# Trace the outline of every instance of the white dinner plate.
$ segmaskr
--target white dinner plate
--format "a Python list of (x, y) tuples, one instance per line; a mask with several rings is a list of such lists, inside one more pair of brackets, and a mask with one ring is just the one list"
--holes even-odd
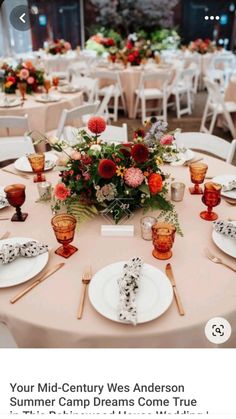
[[(4, 265), (0, 265), (0, 288), (11, 287), (25, 282), (29, 280), (41, 272), (46, 265), (48, 261), (49, 254), (50, 253), (46, 252), (42, 254), (31, 258), (19, 257), (12, 262), (8, 264)], [(13, 237), (15, 238), (10, 238), (0, 241), (0, 249), (3, 244), (15, 244), (17, 243), (22, 244), (26, 242), (35, 240), (31, 238), (17, 237)]]
[(34, 99), (38, 102), (45, 103), (59, 102), (61, 100), (61, 96), (57, 95), (50, 95), (49, 93), (48, 97), (46, 94), (42, 94), (44, 95), (38, 96)]
[(175, 156), (171, 156), (169, 160), (168, 159), (168, 155), (166, 160), (166, 158), (165, 158), (164, 162), (170, 163), (170, 165), (175, 166), (180, 166), (189, 161), (195, 158), (195, 152), (190, 149), (186, 149), (185, 151), (181, 152), (179, 152), (176, 156), (177, 159), (178, 157), (178, 160), (175, 160)]
[(9, 204), (6, 198), (6, 195), (4, 191), (4, 187), (0, 186), (0, 209), (2, 209), (8, 206), (9, 206)]
[[(236, 173), (235, 175), (229, 174), (224, 174), (226, 175), (221, 175), (217, 176), (212, 179), (212, 182), (222, 184), (220, 185), (225, 185), (229, 183), (230, 181), (235, 180), (236, 180)], [(221, 195), (227, 197), (227, 198), (236, 199), (236, 189), (233, 189), (233, 190), (225, 192), (222, 192), (221, 190)]]
[[(27, 156), (23, 156), (21, 157), (15, 161), (14, 166), (18, 171), (27, 172), (32, 173), (32, 169), (28, 160)], [(50, 152), (46, 152), (45, 155), (45, 167), (44, 171), (47, 171), (52, 169), (56, 164), (56, 160), (57, 162), (58, 158), (54, 153)]]
[[(225, 253), (234, 258), (236, 258), (236, 239), (228, 237), (218, 232), (216, 232), (213, 228), (212, 234), (212, 238), (217, 247)], [(236, 222), (232, 222), (232, 224), (236, 225)]]
[(1, 100), (0, 103), (0, 107), (8, 108), (15, 107), (21, 105), (21, 102), (19, 98), (8, 98), (7, 101)]
[[(170, 282), (163, 272), (156, 268), (145, 263), (142, 269), (139, 285), (140, 285), (136, 298), (137, 304), (137, 323), (144, 323), (155, 319), (163, 314), (169, 307), (173, 299), (173, 290)], [(123, 267), (126, 262), (122, 261), (109, 265), (98, 271), (93, 277), (89, 286), (89, 296), (91, 303), (98, 312), (105, 317), (111, 320), (122, 323), (118, 318), (119, 290), (117, 281), (122, 275)]]

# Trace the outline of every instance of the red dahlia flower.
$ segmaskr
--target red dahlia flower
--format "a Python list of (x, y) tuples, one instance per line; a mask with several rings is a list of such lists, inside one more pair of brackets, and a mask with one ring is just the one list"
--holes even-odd
[(88, 122), (88, 129), (93, 133), (97, 135), (97, 134), (101, 134), (106, 128), (106, 124), (105, 120), (101, 117), (97, 116), (94, 116), (90, 118)]
[(131, 147), (132, 147), (130, 143), (123, 143), (122, 146), (122, 148), (120, 148), (120, 152), (126, 157), (130, 157), (131, 151)]
[(146, 161), (147, 161), (149, 154), (147, 147), (143, 144), (136, 144), (132, 147), (131, 154), (132, 156), (135, 161), (135, 162), (139, 163), (143, 163)]
[(98, 172), (101, 177), (105, 179), (109, 179), (113, 177), (116, 173), (116, 165), (112, 160), (108, 159), (102, 159), (99, 164), (98, 167)]
[(148, 184), (150, 192), (152, 195), (156, 195), (158, 193), (162, 191), (163, 182), (162, 177), (161, 175), (156, 173), (152, 173), (148, 178)]
[(136, 139), (140, 137), (143, 138), (145, 137), (145, 132), (142, 128), (138, 128), (140, 129), (135, 130), (133, 134), (133, 138)]

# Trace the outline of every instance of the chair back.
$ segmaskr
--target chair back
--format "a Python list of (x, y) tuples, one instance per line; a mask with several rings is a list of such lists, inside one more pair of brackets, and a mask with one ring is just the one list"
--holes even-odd
[(100, 139), (104, 141), (105, 142), (112, 142), (117, 143), (115, 142), (126, 143), (128, 140), (128, 134), (127, 125), (125, 122), (121, 127), (117, 126), (108, 125), (106, 126), (106, 130), (101, 134)]
[(16, 159), (26, 154), (34, 153), (35, 151), (32, 141), (30, 137), (26, 136), (25, 137), (21, 136), (22, 137), (10, 137), (6, 138), (4, 137), (0, 137), (0, 162), (3, 162), (7, 160)]
[(111, 85), (107, 90), (99, 107), (97, 110), (97, 115), (106, 117), (107, 119), (109, 118), (109, 114), (108, 105), (113, 95), (115, 89), (114, 85)]
[(13, 129), (15, 128), (24, 130), (25, 131), (29, 131), (28, 116), (26, 115), (24, 116), (0, 116), (0, 128), (4, 128), (8, 130)]
[(57, 131), (57, 138), (61, 138), (65, 126), (71, 121), (77, 120), (81, 120), (82, 116), (90, 114), (95, 114), (98, 108), (100, 101), (95, 101), (97, 102), (85, 104), (81, 106), (71, 109), (64, 109), (62, 112), (59, 123)]
[(176, 133), (176, 141), (178, 146), (182, 146), (193, 149), (201, 151), (210, 153), (220, 158), (223, 158), (226, 162), (231, 164), (233, 160), (236, 148), (236, 140), (234, 140), (230, 143), (227, 141), (219, 137), (210, 134), (197, 132), (187, 132), (183, 133)]

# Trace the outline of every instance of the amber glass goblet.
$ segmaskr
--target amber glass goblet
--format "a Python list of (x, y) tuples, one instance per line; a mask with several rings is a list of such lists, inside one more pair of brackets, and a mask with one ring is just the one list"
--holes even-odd
[(191, 194), (203, 194), (203, 190), (201, 189), (199, 185), (203, 183), (205, 178), (206, 173), (208, 168), (207, 164), (198, 162), (200, 163), (193, 163), (189, 165), (191, 178), (192, 183), (194, 183), (194, 187), (190, 187), (189, 190)]
[(78, 249), (70, 244), (74, 238), (75, 229), (76, 225), (76, 219), (74, 216), (64, 213), (66, 214), (62, 214), (56, 215), (52, 218), (51, 223), (56, 237), (58, 242), (62, 244), (62, 246), (58, 248), (55, 252), (56, 254), (61, 256), (65, 258), (68, 258), (75, 253)]
[(23, 101), (27, 100), (26, 99), (25, 97), (27, 89), (27, 83), (25, 82), (19, 82), (17, 86), (21, 95), (22, 102)]
[(54, 88), (55, 86), (55, 90), (57, 90), (59, 83), (59, 77), (55, 77), (57, 76), (53, 77), (52, 81), (53, 83)]
[(33, 153), (35, 154), (30, 154), (27, 156), (30, 163), (31, 167), (33, 171), (36, 175), (34, 177), (34, 182), (42, 182), (46, 180), (45, 176), (42, 172), (44, 171), (45, 163), (45, 155), (42, 153)]
[(12, 216), (11, 221), (15, 221), (24, 222), (28, 215), (27, 213), (22, 213), (20, 208), (23, 204), (25, 201), (25, 185), (21, 184), (13, 184), (6, 187), (5, 186), (4, 192), (6, 193), (6, 197), (10, 205), (16, 208), (16, 213)]
[(153, 241), (154, 249), (152, 253), (155, 258), (159, 259), (164, 260), (168, 259), (172, 257), (172, 252), (171, 250), (174, 242), (176, 229), (173, 225), (166, 223), (156, 223), (152, 228), (152, 237)]
[(211, 221), (215, 221), (218, 217), (217, 213), (212, 212), (212, 208), (218, 205), (221, 201), (221, 193), (222, 185), (216, 183), (210, 182), (205, 183), (204, 193), (202, 198), (202, 202), (207, 206), (207, 211), (202, 211), (199, 216), (205, 220)]
[(44, 87), (46, 91), (47, 96), (51, 87), (51, 81), (49, 79), (45, 79), (44, 82)]

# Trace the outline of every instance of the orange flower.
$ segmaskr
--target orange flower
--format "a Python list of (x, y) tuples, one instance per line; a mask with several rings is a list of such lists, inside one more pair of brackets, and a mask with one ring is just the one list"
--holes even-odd
[(66, 200), (67, 197), (70, 196), (70, 191), (66, 186), (64, 183), (60, 183), (55, 186), (55, 188), (54, 193), (56, 198), (62, 201)]
[(153, 173), (149, 176), (148, 180), (148, 184), (151, 195), (155, 195), (160, 192), (162, 191), (163, 182), (161, 174)]

